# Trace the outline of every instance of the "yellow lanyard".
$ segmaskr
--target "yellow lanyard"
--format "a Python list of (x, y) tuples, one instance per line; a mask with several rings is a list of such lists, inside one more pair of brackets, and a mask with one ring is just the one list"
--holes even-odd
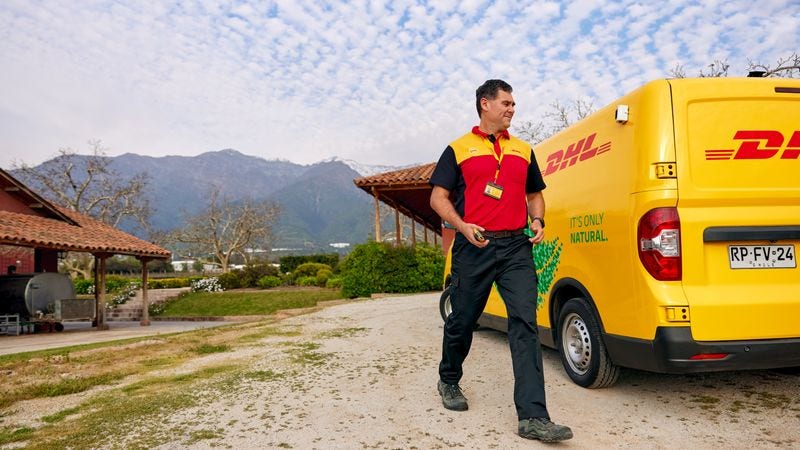
[(496, 137), (493, 143), (493, 148), (492, 155), (498, 162), (494, 177), (494, 183), (496, 183), (499, 175), (502, 161), (504, 157), (504, 152), (500, 144), (500, 138)]

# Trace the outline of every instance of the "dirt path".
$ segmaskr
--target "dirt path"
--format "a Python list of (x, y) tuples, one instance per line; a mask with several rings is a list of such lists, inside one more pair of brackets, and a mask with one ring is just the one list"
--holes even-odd
[[(461, 413), (444, 410), (435, 388), (442, 327), (437, 308), (438, 294), (427, 294), (342, 304), (282, 321), (282, 326), (301, 330), (299, 337), (269, 337), (246, 352), (229, 356), (250, 358), (253, 371), (232, 389), (208, 393), (202, 406), (165, 416), (163, 424), (184, 435), (160, 448), (399, 448), (519, 448), (540, 445), (517, 437), (512, 394), (511, 363), (505, 335), (492, 331), (478, 331), (462, 382), (471, 409)], [(684, 376), (669, 376), (627, 370), (613, 388), (591, 391), (576, 386), (567, 378), (554, 351), (545, 350), (544, 359), (549, 409), (554, 420), (572, 426), (576, 438), (560, 446), (571, 448), (800, 448), (800, 377), (769, 371), (742, 372)]]

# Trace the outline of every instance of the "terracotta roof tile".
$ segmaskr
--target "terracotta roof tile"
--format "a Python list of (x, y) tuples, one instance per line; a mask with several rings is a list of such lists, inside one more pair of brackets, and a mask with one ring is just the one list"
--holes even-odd
[(7, 211), (0, 211), (0, 243), (30, 247), (82, 252), (122, 254), (137, 256), (146, 256), (162, 259), (171, 257), (171, 253), (167, 250), (112, 227), (85, 215), (64, 208), (56, 207), (60, 212), (74, 221), (77, 225), (56, 219)]
[(433, 172), (436, 162), (422, 165), (378, 174), (370, 176), (357, 178), (353, 181), (358, 187), (373, 186), (415, 185), (427, 185)]
[(432, 190), (429, 181), (435, 167), (436, 162), (360, 178), (354, 179), (355, 185), (370, 195), (375, 196), (381, 201), (418, 221), (428, 228), (437, 233), (441, 233), (441, 220), (429, 204), (430, 195)]

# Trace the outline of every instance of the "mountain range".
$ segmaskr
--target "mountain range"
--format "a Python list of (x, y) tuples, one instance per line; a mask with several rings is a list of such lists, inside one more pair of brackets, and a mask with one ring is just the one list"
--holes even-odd
[[(374, 236), (373, 224), (374, 204), (372, 198), (353, 184), (355, 178), (398, 169), (392, 166), (370, 166), (335, 158), (308, 165), (302, 165), (283, 160), (268, 160), (227, 149), (190, 157), (178, 156), (151, 157), (128, 153), (111, 158), (109, 166), (121, 176), (130, 176), (143, 172), (149, 176), (147, 197), (153, 210), (150, 223), (155, 230), (168, 231), (181, 227), (186, 217), (200, 212), (207, 206), (208, 197), (213, 185), (219, 186), (221, 198), (233, 201), (245, 199), (273, 201), (281, 206), (281, 213), (274, 231), (273, 249), (289, 249), (297, 253), (338, 251), (331, 243), (360, 243)], [(393, 227), (393, 218), (387, 218), (384, 227)]]

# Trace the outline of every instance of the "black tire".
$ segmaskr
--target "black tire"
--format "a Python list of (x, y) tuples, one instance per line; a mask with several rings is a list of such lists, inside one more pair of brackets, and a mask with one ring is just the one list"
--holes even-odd
[(608, 387), (614, 384), (618, 378), (620, 370), (618, 366), (614, 365), (607, 353), (602, 337), (598, 321), (585, 299), (581, 298), (573, 298), (566, 302), (560, 312), (558, 320), (558, 348), (562, 363), (569, 377), (578, 385), (587, 388), (599, 388)]
[(55, 331), (60, 332), (64, 331), (64, 327), (63, 323), (57, 322), (54, 325), (54, 327)]
[[(440, 314), (444, 322), (446, 322), (447, 318), (452, 312), (452, 307), (450, 293), (450, 287), (445, 289), (440, 297), (439, 306)], [(473, 330), (479, 330), (481, 326), (480, 323), (476, 323), (473, 328)]]
[(452, 311), (452, 305), (450, 299), (450, 290), (448, 286), (443, 292), (440, 298), (439, 304), (439, 308), (442, 320), (446, 322), (447, 318)]

